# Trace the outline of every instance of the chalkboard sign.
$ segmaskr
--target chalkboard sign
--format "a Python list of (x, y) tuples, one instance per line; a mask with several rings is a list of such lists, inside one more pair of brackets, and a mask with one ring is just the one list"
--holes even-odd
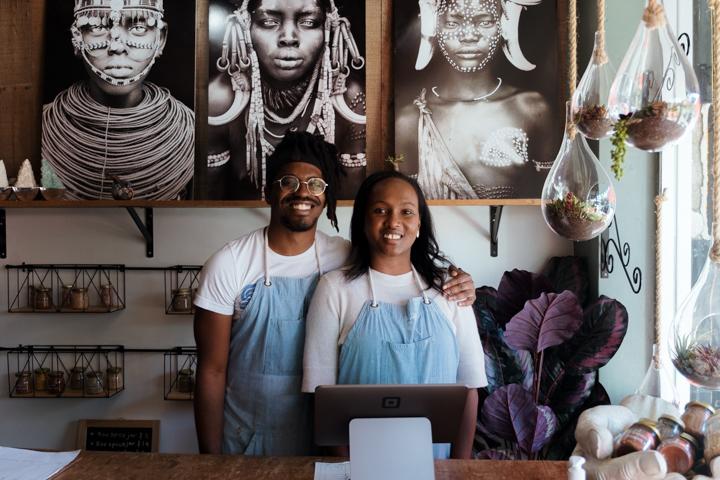
[(77, 448), (95, 451), (138, 452), (158, 452), (160, 420), (79, 420)]

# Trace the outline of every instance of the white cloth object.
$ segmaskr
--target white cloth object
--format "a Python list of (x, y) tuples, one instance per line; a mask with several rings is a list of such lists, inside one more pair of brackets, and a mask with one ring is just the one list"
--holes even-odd
[(350, 461), (334, 463), (315, 462), (314, 480), (350, 480)]
[(0, 480), (33, 480), (46, 479), (52, 476), (64, 468), (74, 460), (80, 452), (80, 450), (68, 452), (44, 452), (4, 447), (0, 447)]
[[(314, 392), (316, 386), (336, 384), (340, 349), (364, 305), (372, 296), (367, 273), (353, 280), (346, 279), (344, 270), (336, 270), (325, 275), (320, 279), (307, 315), (306, 338), (303, 374), (303, 392)], [(473, 388), (483, 387), (487, 385), (484, 363), (484, 356), (472, 307), (460, 307), (454, 302), (450, 302), (435, 289), (426, 290), (429, 299), (437, 304), (457, 338), (460, 357), (457, 382)], [(401, 275), (389, 275), (373, 270), (373, 280), (378, 302), (406, 305), (410, 298), (422, 296), (411, 272)]]
[[(263, 229), (259, 229), (228, 243), (208, 259), (201, 272), (199, 287), (194, 299), (195, 305), (206, 310), (225, 315), (233, 315), (233, 319), (242, 319), (245, 307), (253, 285), (264, 276), (264, 244)], [(270, 249), (268, 257), (270, 277), (277, 276), (299, 278), (307, 277), (317, 272), (317, 263), (314, 244), (303, 253), (293, 256), (286, 256), (276, 253)], [(325, 271), (337, 269), (346, 262), (350, 246), (348, 241), (340, 237), (327, 235), (317, 231), (316, 240), (321, 268)], [(247, 298), (242, 298), (244, 291)]]

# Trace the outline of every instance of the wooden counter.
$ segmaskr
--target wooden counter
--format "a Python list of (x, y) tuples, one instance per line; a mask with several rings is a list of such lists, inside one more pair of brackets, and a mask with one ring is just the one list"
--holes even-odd
[[(339, 459), (322, 459), (310, 457), (252, 457), (221, 455), (204, 455), (111, 453), (83, 451), (75, 461), (51, 480), (84, 480), (115, 479), (129, 480), (197, 479), (288, 480), (312, 480), (314, 476), (314, 464), (316, 460), (335, 461)], [(480, 480), (563, 480), (567, 478), (566, 462), (495, 461), (483, 460), (445, 460), (435, 462), (436, 480), (459, 480), (463, 479)]]

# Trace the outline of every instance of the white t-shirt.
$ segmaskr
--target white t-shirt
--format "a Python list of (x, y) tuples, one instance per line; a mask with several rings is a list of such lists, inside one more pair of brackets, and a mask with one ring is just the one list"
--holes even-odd
[[(233, 315), (234, 319), (242, 318), (245, 309), (252, 296), (256, 282), (264, 276), (264, 229), (259, 229), (228, 243), (208, 259), (201, 272), (199, 287), (194, 299), (195, 305), (206, 310), (225, 315)], [(329, 236), (321, 232), (317, 232), (314, 244), (303, 253), (293, 256), (283, 256), (268, 248), (269, 273), (271, 277), (276, 276), (300, 278), (309, 276), (319, 271), (315, 250), (317, 244), (322, 272), (334, 270), (345, 264), (349, 253), (350, 242), (338, 236)]]
[[(307, 316), (302, 389), (306, 392), (313, 392), (318, 385), (336, 384), (340, 349), (366, 301), (371, 300), (371, 292), (367, 273), (353, 280), (347, 280), (343, 270), (336, 270), (321, 277), (312, 300)], [(448, 322), (457, 339), (460, 358), (457, 382), (477, 389), (487, 385), (484, 363), (484, 355), (472, 307), (460, 307), (454, 302), (447, 301), (436, 289), (425, 290), (430, 300), (436, 303)], [(373, 282), (378, 302), (406, 305), (409, 299), (422, 296), (412, 272), (398, 276), (388, 275), (372, 270)]]

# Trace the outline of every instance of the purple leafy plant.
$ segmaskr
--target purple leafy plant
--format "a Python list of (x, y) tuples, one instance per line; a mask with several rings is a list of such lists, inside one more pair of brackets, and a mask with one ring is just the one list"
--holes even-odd
[[(481, 406), (477, 436), (482, 437), (483, 449), (476, 452), (477, 458), (564, 458), (572, 448), (572, 435), (577, 417), (589, 405), (604, 401), (607, 397), (597, 379), (597, 370), (608, 362), (618, 349), (627, 331), (628, 319), (625, 307), (615, 300), (603, 297), (588, 305), (583, 305), (587, 297), (587, 274), (583, 263), (575, 257), (553, 258), (545, 271), (549, 276), (518, 270), (505, 273), (497, 290), (487, 286), (477, 289), (474, 309), (484, 350), (489, 394)], [(489, 450), (486, 445), (498, 445)]]

